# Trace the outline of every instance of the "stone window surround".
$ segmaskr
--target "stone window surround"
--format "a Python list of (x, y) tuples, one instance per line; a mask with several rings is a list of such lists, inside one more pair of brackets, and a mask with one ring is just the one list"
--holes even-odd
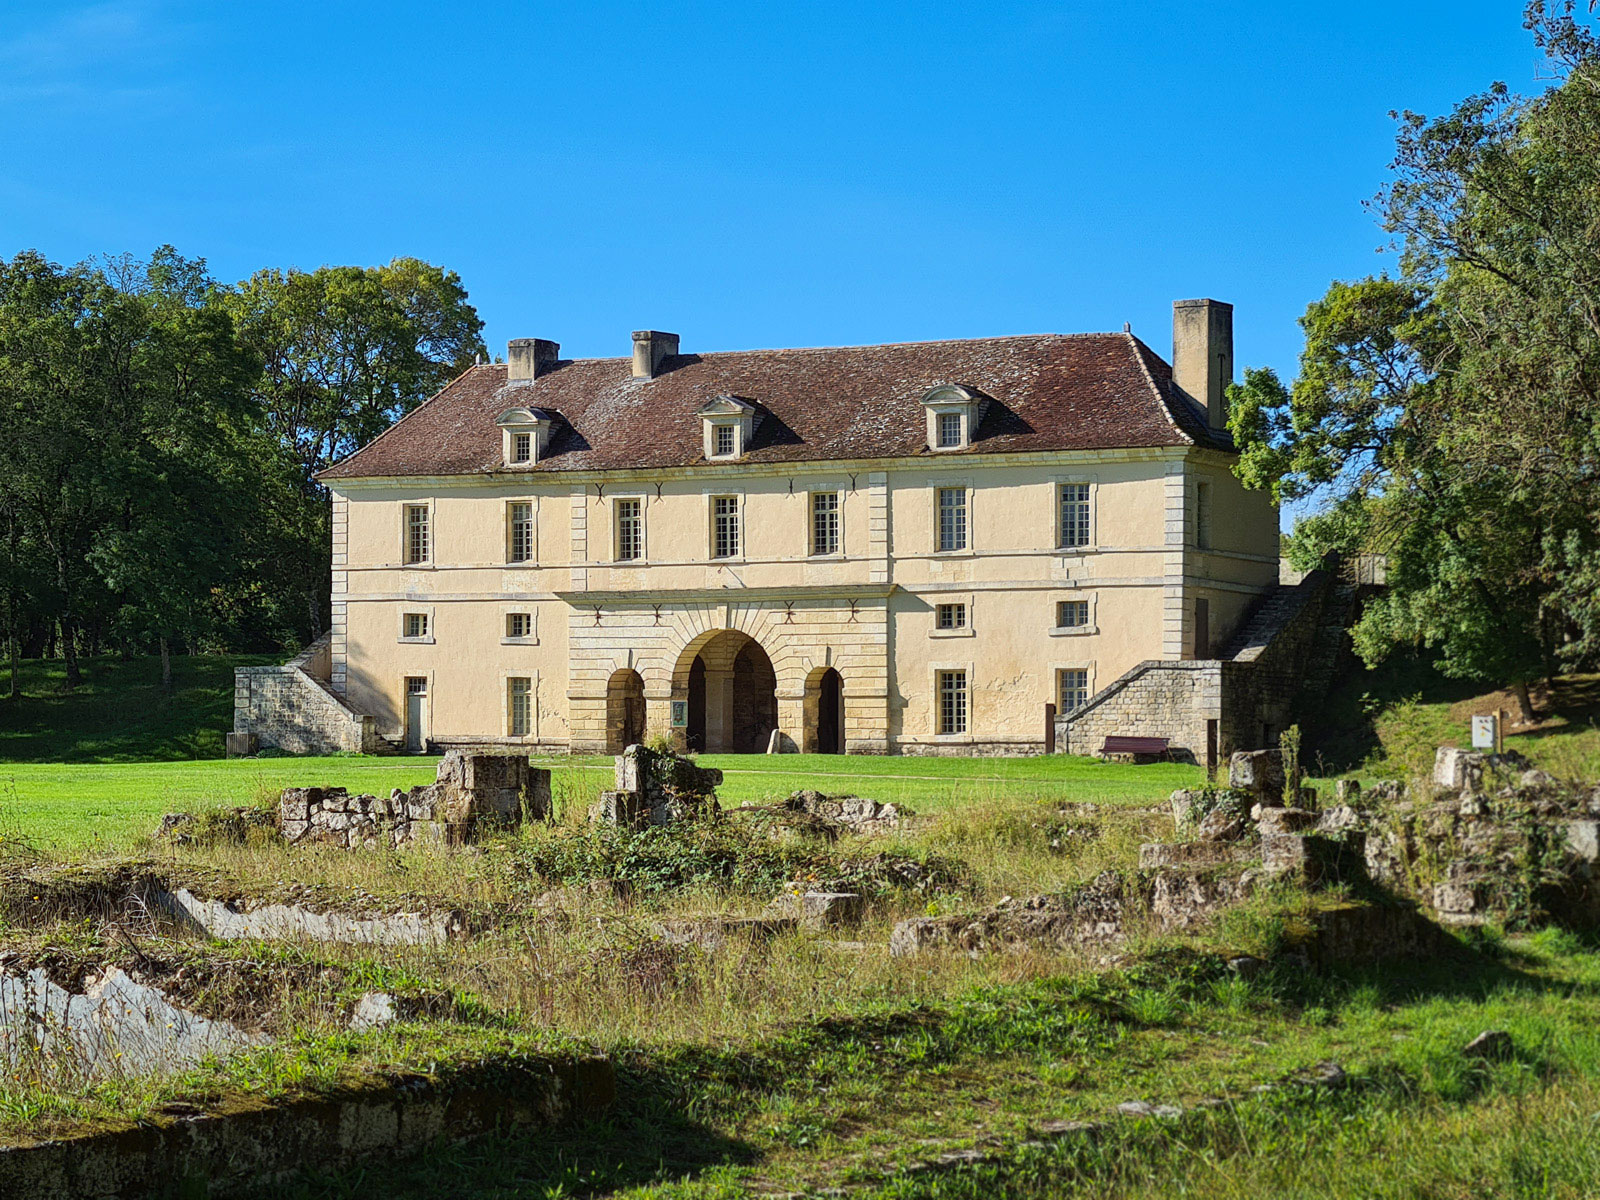
[(1068, 626), (1052, 625), (1048, 635), (1055, 637), (1089, 636), (1098, 634), (1098, 591), (1086, 590), (1051, 597), (1051, 613), (1053, 622), (1057, 611), (1058, 602), (1071, 600), (1088, 601), (1088, 619), (1083, 626)]
[[(503, 515), (505, 539), (505, 566), (512, 568), (535, 568), (539, 566), (539, 526), (540, 510), (539, 497), (535, 495), (506, 497), (503, 506)], [(530, 504), (531, 531), (530, 538), (530, 554), (528, 559), (517, 561), (512, 560), (513, 529), (512, 524), (512, 505), (521, 503)]]
[[(500, 673), (500, 690), (502, 705), (502, 729), (505, 742), (515, 744), (537, 742), (539, 727), (539, 671), (531, 668), (526, 670), (507, 670)], [(529, 732), (525, 735), (511, 735), (511, 715), (510, 683), (512, 679), (529, 679)], [(430, 687), (430, 710), (431, 706), (431, 691)]]
[[(806, 490), (806, 534), (807, 558), (820, 559), (846, 559), (846, 531), (845, 518), (847, 489), (840, 487), (819, 487)], [(835, 511), (837, 533), (837, 549), (830, 553), (817, 553), (814, 548), (814, 502), (812, 497), (819, 494), (832, 494), (838, 499)]]
[(1076, 661), (1055, 661), (1051, 663), (1048, 678), (1049, 694), (1046, 701), (1057, 705), (1059, 717), (1067, 714), (1060, 709), (1061, 683), (1061, 672), (1068, 670), (1084, 670), (1086, 674), (1086, 698), (1093, 698), (1097, 691), (1095, 660), (1078, 660)]
[[(501, 613), (502, 619), (500, 644), (508, 646), (535, 646), (539, 645), (538, 626), (538, 607), (534, 604), (503, 604)], [(527, 614), (529, 618), (529, 633), (526, 637), (515, 638), (510, 636), (505, 632), (509, 627), (509, 616), (517, 613)]]
[[(610, 516), (610, 546), (609, 559), (612, 564), (625, 568), (639, 567), (649, 565), (649, 535), (647, 515), (649, 505), (648, 494), (642, 490), (622, 490), (609, 495), (607, 505)], [(619, 558), (621, 525), (619, 511), (619, 502), (624, 500), (637, 500), (639, 505), (640, 539), (640, 555), (632, 559)]]
[[(718, 564), (745, 563), (748, 547), (745, 524), (745, 497), (740, 493), (718, 488), (708, 488), (703, 491), (705, 507), (708, 561)], [(730, 556), (720, 557), (715, 554), (716, 544), (716, 523), (715, 503), (716, 499), (733, 499), (736, 503), (736, 523), (737, 553)]]
[[(951, 478), (934, 480), (929, 489), (931, 505), (931, 555), (936, 558), (956, 558), (975, 555), (975, 533), (976, 501), (977, 490), (969, 477), (960, 476)], [(966, 531), (966, 544), (962, 549), (944, 550), (939, 549), (940, 531), (940, 491), (954, 488), (965, 489)]]
[[(975, 637), (974, 620), (974, 595), (970, 593), (960, 594), (939, 595), (933, 600), (930, 637), (937, 638)], [(965, 607), (965, 625), (953, 628), (940, 628), (938, 624), (938, 607), (945, 604), (959, 604)], [(970, 697), (969, 699), (969, 724), (970, 722)]]
[[(1055, 475), (1051, 478), (1050, 501), (1052, 507), (1049, 522), (1051, 533), (1051, 543), (1059, 555), (1076, 555), (1099, 550), (1098, 521), (1099, 508), (1098, 495), (1098, 477), (1092, 472), (1075, 472)], [(1089, 540), (1085, 545), (1063, 546), (1063, 532), (1061, 518), (1061, 487), (1068, 484), (1087, 484), (1089, 489), (1088, 495), (1089, 513)]]
[[(435, 606), (431, 605), (403, 604), (398, 612), (398, 623), (397, 642), (405, 644), (431, 645), (436, 643)], [(426, 617), (426, 635), (419, 637), (408, 637), (405, 633), (406, 616), (420, 614)]]
[[(505, 410), (496, 420), (502, 431), (502, 463), (507, 468), (520, 470), (530, 468), (538, 463), (547, 453), (553, 421), (546, 410), (527, 408)], [(529, 435), (529, 458), (519, 461), (514, 458), (516, 435)]]
[[(922, 400), (926, 415), (927, 427), (927, 448), (934, 453), (947, 453), (970, 449), (973, 443), (976, 424), (980, 418), (982, 402), (967, 389), (956, 384), (941, 384), (929, 390)], [(948, 414), (959, 415), (959, 436), (955, 444), (941, 446), (939, 436), (939, 417)]]
[[(974, 741), (976, 684), (974, 662), (940, 661), (928, 665), (930, 735), (937, 744), (958, 744)], [(966, 732), (946, 734), (938, 733), (940, 708), (939, 674), (952, 671), (965, 672), (966, 684)]]
[[(399, 553), (397, 564), (405, 569), (431, 569), (437, 561), (438, 535), (436, 501), (434, 496), (397, 501), (399, 539)], [(407, 561), (409, 536), (409, 509), (424, 507), (427, 511), (427, 557), (413, 562)]]

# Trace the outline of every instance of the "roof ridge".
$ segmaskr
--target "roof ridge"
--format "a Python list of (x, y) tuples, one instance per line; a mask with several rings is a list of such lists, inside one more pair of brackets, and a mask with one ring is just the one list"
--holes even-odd
[[(1121, 331), (1063, 333), (1053, 332), (994, 335), (981, 337), (936, 339), (877, 343), (856, 343), (779, 347), (753, 347), (741, 349), (681, 353), (673, 357), (707, 358), (747, 354), (781, 354), (923, 347), (1030, 340), (1115, 338), (1125, 336)], [(629, 362), (631, 355), (570, 358), (560, 361), (567, 363)]]
[(1122, 335), (1131, 343), (1134, 356), (1156, 399), (1158, 407), (1175, 432), (1189, 444), (1194, 445), (1198, 444), (1197, 440), (1182, 427), (1170, 407), (1170, 400), (1155, 379), (1145, 355), (1156, 353), (1136, 335), (1126, 330)]

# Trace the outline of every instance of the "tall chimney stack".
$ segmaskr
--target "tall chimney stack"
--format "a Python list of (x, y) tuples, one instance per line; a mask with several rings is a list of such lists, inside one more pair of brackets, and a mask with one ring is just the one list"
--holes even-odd
[(1174, 382), (1207, 409), (1209, 427), (1219, 431), (1226, 429), (1228, 412), (1226, 389), (1233, 380), (1233, 308), (1231, 304), (1210, 299), (1175, 300), (1173, 307), (1173, 349), (1172, 362)]
[(559, 359), (560, 344), (550, 340), (534, 338), (522, 338), (509, 340), (507, 358), (508, 372), (507, 383), (528, 382), (549, 373)]
[(647, 379), (656, 377), (664, 360), (679, 353), (679, 334), (645, 330), (633, 332), (633, 377)]

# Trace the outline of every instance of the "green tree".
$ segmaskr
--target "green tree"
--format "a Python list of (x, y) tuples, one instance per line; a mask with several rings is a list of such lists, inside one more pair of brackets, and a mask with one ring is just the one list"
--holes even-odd
[(1240, 479), (1287, 499), (1310, 499), (1319, 509), (1296, 530), (1296, 550), (1303, 558), (1329, 549), (1382, 551), (1390, 555), (1389, 592), (1366, 608), (1355, 632), (1357, 646), (1371, 662), (1400, 642), (1421, 641), (1440, 649), (1443, 669), (1454, 675), (1512, 684), (1529, 718), (1526, 683), (1566, 663), (1593, 662), (1600, 651), (1600, 491), (1593, 484), (1600, 461), (1600, 262), (1593, 232), (1600, 227), (1600, 44), (1569, 4), (1554, 11), (1536, 3), (1528, 11), (1529, 26), (1559, 72), (1556, 84), (1534, 100), (1517, 98), (1499, 84), (1437, 119), (1402, 113), (1393, 177), (1377, 207), (1400, 252), (1397, 276), (1334, 284), (1301, 320), (1307, 338), (1299, 376), (1288, 389), (1268, 372), (1249, 372), (1232, 393)]
[(243, 347), (263, 364), (253, 392), (264, 414), (266, 431), (283, 446), (298, 470), (292, 482), (275, 473), (274, 481), (292, 490), (276, 492), (267, 502), (279, 548), (277, 585), (302, 597), (312, 636), (320, 635), (329, 573), (326, 493), (315, 481), (315, 474), (372, 439), (483, 355), (482, 324), (455, 273), (411, 258), (399, 258), (381, 267), (323, 267), (311, 272), (264, 270), (237, 286), (227, 300)]

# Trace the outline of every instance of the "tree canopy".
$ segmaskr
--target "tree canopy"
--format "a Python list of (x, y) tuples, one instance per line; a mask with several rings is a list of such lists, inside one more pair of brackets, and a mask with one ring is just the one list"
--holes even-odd
[(1316, 511), (1301, 520), (1293, 543), (1303, 565), (1329, 550), (1382, 552), (1389, 556), (1389, 589), (1366, 607), (1355, 632), (1357, 648), (1372, 662), (1397, 644), (1422, 642), (1438, 649), (1447, 674), (1518, 686), (1526, 709), (1526, 682), (1600, 657), (1600, 490), (1595, 485), (1600, 456), (1600, 39), (1573, 7), (1534, 3), (1526, 19), (1556, 78), (1543, 95), (1519, 98), (1498, 83), (1437, 118), (1401, 112), (1392, 177), (1373, 203), (1399, 254), (1393, 273), (1333, 285), (1301, 318), (1306, 341), (1297, 378), (1287, 387), (1271, 371), (1249, 371), (1230, 393), (1241, 480), (1285, 500), (1311, 500)]

